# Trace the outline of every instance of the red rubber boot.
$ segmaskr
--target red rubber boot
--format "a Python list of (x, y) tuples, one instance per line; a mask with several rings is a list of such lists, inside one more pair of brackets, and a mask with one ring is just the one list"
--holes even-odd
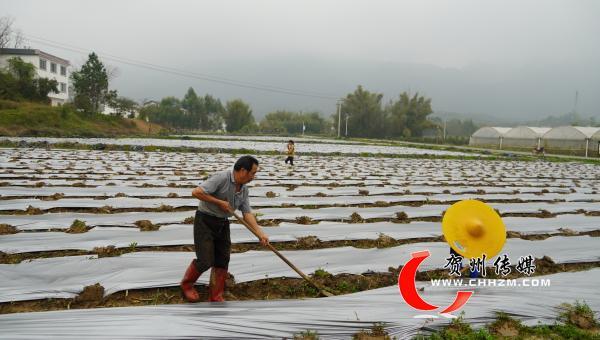
[(213, 267), (211, 271), (210, 283), (208, 293), (209, 291), (208, 302), (225, 302), (223, 295), (224, 295), (225, 284), (226, 278), (227, 280), (228, 273), (227, 269), (221, 268)]
[(201, 299), (197, 291), (194, 287), (194, 285), (198, 278), (200, 277), (201, 273), (197, 271), (195, 264), (196, 260), (194, 259), (188, 267), (180, 284), (184, 298), (189, 302), (197, 302)]

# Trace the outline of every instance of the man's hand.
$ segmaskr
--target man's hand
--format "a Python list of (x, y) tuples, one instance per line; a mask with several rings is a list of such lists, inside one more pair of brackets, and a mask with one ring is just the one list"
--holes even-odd
[(192, 191), (192, 195), (198, 199), (202, 201), (208, 202), (217, 206), (223, 211), (227, 213), (231, 213), (233, 210), (227, 201), (221, 200), (209, 194), (205, 193), (203, 189), (201, 187), (197, 187)]
[(261, 245), (266, 246), (269, 244), (269, 238), (258, 224), (256, 220), (256, 218), (254, 214), (250, 212), (246, 212), (248, 213), (243, 213), (243, 219), (247, 227), (249, 227), (252, 231), (258, 238), (261, 244)]
[(261, 233), (259, 237), (259, 238), (261, 245), (266, 246), (269, 244), (269, 239), (267, 235), (263, 233)]
[(232, 210), (230, 206), (228, 201), (220, 200), (215, 204), (217, 204), (221, 210), (227, 213), (231, 213)]

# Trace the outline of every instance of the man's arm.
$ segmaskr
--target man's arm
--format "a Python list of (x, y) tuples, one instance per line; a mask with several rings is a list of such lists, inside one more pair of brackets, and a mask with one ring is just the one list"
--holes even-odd
[(262, 229), (258, 224), (254, 215), (250, 212), (246, 212), (242, 214), (244, 219), (247, 223), (258, 236), (261, 244), (265, 246), (269, 243), (269, 239)]
[(231, 212), (231, 208), (228, 201), (221, 200), (205, 192), (201, 187), (197, 187), (192, 191), (192, 195), (198, 199), (206, 202), (214, 204), (219, 207), (219, 208), (225, 212)]

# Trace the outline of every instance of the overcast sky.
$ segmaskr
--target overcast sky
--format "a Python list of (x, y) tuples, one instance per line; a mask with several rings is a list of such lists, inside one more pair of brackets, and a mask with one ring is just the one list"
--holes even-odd
[[(419, 92), (430, 98), (436, 111), (530, 119), (566, 113), (574, 109), (575, 91), (579, 91), (578, 113), (600, 116), (600, 1), (532, 1), (522, 0), (506, 1), (427, 1), (326, 1), (245, 0), (233, 1), (132, 1), (124, 0), (84, 1), (0, 0), (0, 16), (14, 16), (15, 24), (30, 40), (28, 45), (70, 60), (76, 68), (86, 60), (86, 51), (97, 51), (109, 67), (117, 67), (118, 73), (111, 85), (123, 95), (138, 100), (173, 96), (182, 97), (190, 85), (199, 94), (209, 93), (226, 101), (238, 97), (250, 103), (257, 117), (274, 109), (318, 110), (327, 115), (335, 110), (335, 99), (291, 95), (208, 81), (207, 76), (224, 78), (233, 83), (260, 87), (266, 85), (288, 92), (300, 92), (335, 98), (344, 96), (361, 83), (366, 89), (384, 94), (387, 101), (403, 91)], [(143, 62), (179, 70), (188, 77), (119, 63), (108, 55), (125, 59), (134, 64)]]

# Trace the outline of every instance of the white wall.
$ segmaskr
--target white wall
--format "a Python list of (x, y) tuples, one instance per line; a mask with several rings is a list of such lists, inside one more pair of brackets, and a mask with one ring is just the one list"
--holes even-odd
[[(8, 67), (8, 59), (15, 57), (19, 57), (24, 61), (33, 64), (35, 67), (38, 77), (57, 80), (59, 93), (49, 93), (48, 96), (51, 100), (53, 106), (65, 103), (68, 99), (68, 94), (70, 70), (69, 66), (65, 65), (61, 65), (66, 67), (66, 75), (61, 75), (60, 70), (61, 64), (55, 62), (38, 55), (0, 55), (0, 67)], [(40, 64), (39, 62), (40, 58), (46, 60), (46, 71), (39, 68)], [(56, 73), (51, 73), (51, 63), (56, 63)], [(61, 83), (64, 84), (65, 91), (61, 93)]]

